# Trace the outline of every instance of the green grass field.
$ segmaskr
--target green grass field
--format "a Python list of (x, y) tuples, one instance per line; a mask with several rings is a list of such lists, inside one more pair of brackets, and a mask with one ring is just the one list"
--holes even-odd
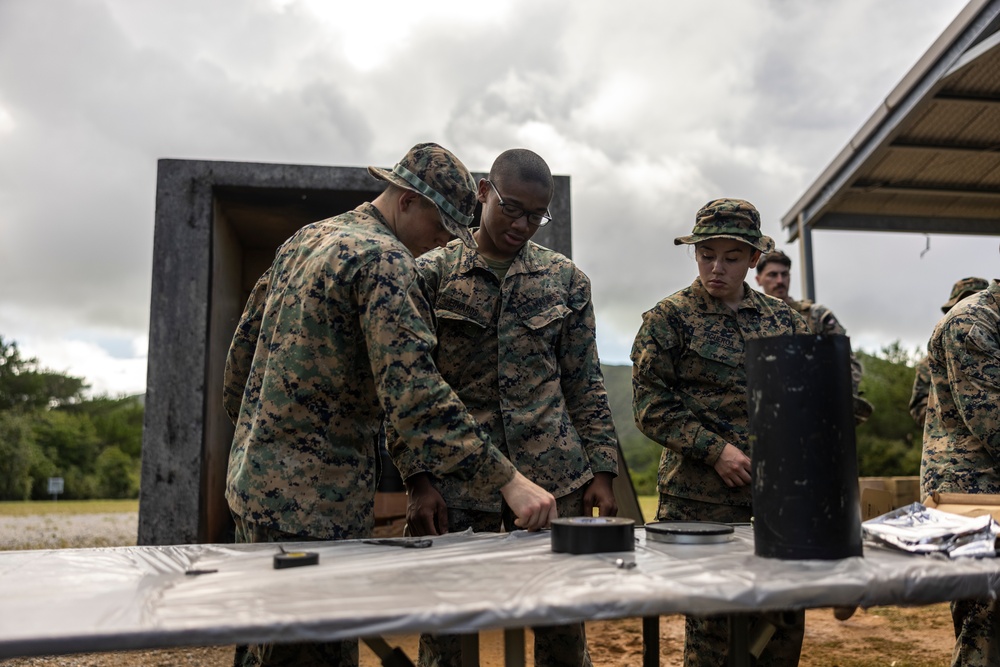
[(124, 500), (88, 500), (78, 501), (74, 500), (40, 501), (6, 501), (0, 502), (0, 516), (19, 516), (61, 514), (92, 514), (138, 512), (138, 499), (126, 499)]
[[(138, 512), (138, 500), (134, 499), (122, 500), (50, 501), (8, 501), (0, 502), (0, 516), (18, 516), (60, 514), (88, 514)], [(647, 522), (654, 520), (657, 503), (657, 496), (639, 496), (638, 500), (643, 513), (644, 518)]]
[(642, 512), (644, 520), (647, 522), (651, 522), (655, 520), (656, 512), (658, 501), (658, 496), (652, 495), (646, 496), (638, 496), (639, 505)]

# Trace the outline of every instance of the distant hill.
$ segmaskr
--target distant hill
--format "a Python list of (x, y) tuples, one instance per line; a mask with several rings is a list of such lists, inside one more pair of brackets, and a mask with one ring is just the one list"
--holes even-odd
[(632, 367), (628, 365), (601, 364), (617, 434), (637, 493), (643, 495), (655, 493), (655, 482), (659, 459), (662, 450), (661, 446), (645, 437), (635, 425), (632, 410), (632, 386), (631, 379)]

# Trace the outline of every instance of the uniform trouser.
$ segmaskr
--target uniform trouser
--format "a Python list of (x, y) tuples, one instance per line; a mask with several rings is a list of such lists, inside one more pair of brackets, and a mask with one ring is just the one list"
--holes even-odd
[[(726, 616), (686, 616), (684, 662), (685, 667), (725, 667), (727, 659), (729, 636), (729, 623)], [(777, 629), (755, 664), (780, 667), (798, 665), (804, 633), (804, 611), (795, 611), (776, 614), (748, 614), (751, 625), (756, 622), (773, 622)], [(731, 523), (748, 523), (751, 517), (751, 507), (731, 506), (703, 502), (660, 494), (656, 520), (677, 521), (709, 521)]]
[[(318, 643), (278, 643), (237, 646), (234, 661), (234, 667), (356, 667), (359, 663), (358, 643), (356, 639), (346, 641)], [(310, 541), (310, 538), (294, 535), (254, 524), (234, 515), (236, 525), (235, 534), (237, 543), (295, 542)]]
[[(538, 667), (591, 667), (591, 661), (587, 647), (584, 623), (532, 628), (534, 635), (534, 664)], [(471, 528), (476, 532), (497, 532), (503, 529), (510, 531), (516, 529), (512, 512), (504, 505), (501, 513), (456, 509), (448, 509), (448, 532), (458, 532)], [(424, 634), (420, 636), (419, 655), (419, 667), (461, 667), (461, 636)], [(581, 516), (584, 490), (579, 490), (557, 500), (558, 516)]]
[(1000, 667), (1000, 601), (964, 600), (951, 602), (951, 608), (956, 638), (956, 643), (952, 660), (953, 667)]

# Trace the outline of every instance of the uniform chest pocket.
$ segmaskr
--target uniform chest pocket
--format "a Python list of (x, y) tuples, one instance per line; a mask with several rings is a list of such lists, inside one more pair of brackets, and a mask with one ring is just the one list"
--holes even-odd
[(486, 323), (469, 316), (445, 309), (435, 309), (439, 338), (444, 333), (461, 338), (473, 338), (477, 339), (482, 336), (489, 327)]
[(731, 368), (735, 368), (743, 365), (744, 360), (744, 356), (742, 348), (731, 347), (721, 342), (699, 337), (694, 337), (691, 341), (689, 346), (691, 350), (703, 360), (711, 362), (716, 362)]
[(459, 391), (484, 373), (483, 368), (491, 369), (495, 372), (496, 329), (468, 316), (446, 309), (436, 309), (438, 345), (435, 354), (435, 360), (442, 377), (455, 389)]
[(543, 311), (524, 320), (524, 325), (529, 329), (536, 332), (541, 332), (553, 328), (558, 328), (561, 322), (572, 310), (563, 304), (558, 304)]

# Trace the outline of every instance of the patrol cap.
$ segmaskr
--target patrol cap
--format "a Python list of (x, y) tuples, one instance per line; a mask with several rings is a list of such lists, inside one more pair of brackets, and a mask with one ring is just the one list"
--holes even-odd
[(426, 142), (413, 146), (401, 160), (390, 170), (369, 166), (368, 171), (374, 177), (415, 192), (432, 201), (441, 212), (443, 226), (454, 236), (460, 239), (469, 248), (475, 249), (477, 245), (470, 230), (477, 201), (475, 182), (467, 168), (453, 153), (435, 143)]
[(775, 246), (773, 239), (761, 234), (759, 212), (752, 204), (744, 200), (723, 198), (710, 201), (697, 212), (695, 225), (690, 235), (673, 239), (675, 244), (694, 244), (713, 238), (729, 238), (746, 243), (762, 253), (770, 252)]
[(941, 308), (944, 313), (946, 313), (961, 300), (977, 292), (987, 289), (990, 283), (985, 279), (977, 277), (967, 277), (958, 281), (953, 285), (949, 299)]

